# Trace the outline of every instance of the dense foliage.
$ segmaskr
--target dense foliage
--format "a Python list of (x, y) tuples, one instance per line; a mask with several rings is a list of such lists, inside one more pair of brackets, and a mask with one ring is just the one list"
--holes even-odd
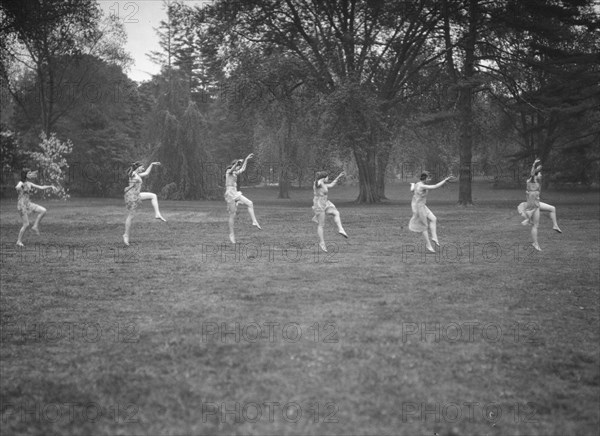
[(75, 195), (121, 195), (125, 168), (131, 160), (160, 160), (165, 165), (148, 179), (150, 188), (165, 198), (184, 199), (214, 198), (221, 195), (223, 171), (229, 160), (256, 153), (242, 184), (279, 184), (279, 198), (289, 198), (291, 187), (309, 185), (315, 170), (346, 171), (348, 182), (359, 184), (358, 202), (374, 203), (385, 199), (385, 183), (414, 178), (423, 169), (431, 170), (437, 178), (452, 172), (460, 177), (459, 204), (471, 204), (471, 181), (481, 175), (501, 186), (521, 184), (524, 170), (536, 156), (543, 159), (550, 183), (597, 184), (600, 155), (600, 33), (598, 9), (591, 0), (455, 0), (375, 1), (359, 0), (310, 2), (269, 0), (164, 3), (165, 18), (157, 30), (161, 48), (148, 54), (162, 71), (144, 84), (132, 82), (125, 73), (131, 59), (123, 49), (124, 28), (114, 17), (104, 17), (95, 1), (30, 0), (23, 2), (3, 0), (0, 52), (3, 103), (2, 172), (16, 172), (25, 152), (39, 152), (39, 133), (71, 143), (69, 189)]

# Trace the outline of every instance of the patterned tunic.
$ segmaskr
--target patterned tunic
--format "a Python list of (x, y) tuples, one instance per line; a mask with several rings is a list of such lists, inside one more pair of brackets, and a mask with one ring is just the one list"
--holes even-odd
[(318, 186), (313, 186), (313, 193), (314, 193), (312, 209), (315, 215), (312, 221), (316, 221), (317, 216), (320, 214), (333, 212), (336, 208), (334, 204), (330, 201), (328, 199), (327, 195), (328, 191), (328, 187), (322, 181), (318, 181)]
[(38, 206), (38, 205), (30, 201), (29, 195), (33, 191), (31, 186), (28, 181), (19, 183), (16, 188), (18, 195), (17, 210), (21, 216), (27, 215), (34, 211)]
[(526, 202), (520, 203), (518, 207), (518, 213), (528, 215), (526, 216), (530, 218), (540, 206), (540, 201), (541, 185), (537, 182), (527, 182), (526, 198)]
[(431, 212), (426, 205), (426, 199), (428, 191), (422, 187), (422, 183), (419, 182), (414, 185), (414, 192), (411, 206), (413, 215), (412, 216), (409, 223), (409, 228), (411, 231), (420, 233), (428, 229), (427, 215)]
[(242, 192), (237, 191), (237, 178), (239, 173), (236, 171), (227, 171), (226, 174), (226, 190), (224, 196), (227, 206), (229, 213), (235, 213), (237, 209), (237, 202), (242, 196)]
[(137, 173), (132, 175), (129, 179), (129, 186), (124, 189), (124, 197), (127, 209), (131, 212), (135, 211), (141, 203), (140, 194), (142, 186), (142, 179)]

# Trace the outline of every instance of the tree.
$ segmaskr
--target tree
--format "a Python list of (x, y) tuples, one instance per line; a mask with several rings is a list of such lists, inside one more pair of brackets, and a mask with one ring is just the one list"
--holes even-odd
[(201, 48), (202, 44), (201, 34), (202, 24), (202, 10), (193, 8), (180, 1), (163, 1), (167, 17), (166, 21), (162, 20), (156, 30), (159, 38), (160, 51), (152, 51), (148, 56), (153, 62), (159, 65), (166, 72), (176, 69), (186, 78), (186, 85), (191, 95), (197, 96), (206, 91), (207, 79), (204, 72), (203, 60)]
[[(0, 123), (0, 167), (1, 175), (0, 184), (3, 189), (6, 185), (10, 193), (14, 193), (14, 175), (19, 173), (22, 168), (25, 167), (29, 157), (23, 148), (22, 144), (18, 136), (15, 132), (8, 129), (6, 125)], [(0, 195), (4, 196), (6, 193), (2, 188)]]
[[(95, 2), (91, 0), (76, 1), (48, 0), (29, 0), (23, 1), (7, 0), (2, 2), (1, 14), (5, 22), (1, 29), (1, 36), (4, 42), (0, 47), (0, 74), (7, 84), (8, 88), (18, 105), (22, 105), (15, 87), (15, 78), (19, 76), (19, 71), (31, 71), (36, 77), (39, 111), (39, 119), (44, 133), (49, 134), (59, 117), (54, 110), (57, 94), (63, 91), (63, 76), (70, 66), (58, 60), (75, 59), (87, 47), (92, 47), (99, 36), (97, 27), (100, 17), (100, 12)], [(31, 121), (38, 121), (33, 116)]]
[(408, 80), (424, 66), (436, 60), (441, 54), (428, 42), (439, 21), (439, 8), (436, 1), (393, 2), (357, 0), (308, 2), (258, 0), (250, 2), (218, 1), (208, 10), (212, 21), (211, 35), (219, 40), (222, 51), (221, 61), (226, 69), (228, 60), (234, 65), (236, 60), (228, 55), (239, 46), (248, 46), (254, 50), (268, 50), (273, 47), (278, 47), (303, 64), (306, 71), (320, 93), (330, 99), (329, 116), (332, 131), (338, 132), (338, 142), (353, 153), (359, 171), (359, 202), (371, 203), (380, 201), (383, 194), (378, 174), (385, 171), (390, 141), (384, 126), (388, 112), (404, 99), (403, 92)]
[[(178, 116), (170, 111), (167, 106), (161, 109), (161, 102), (152, 117), (154, 121), (159, 140), (152, 154), (152, 159), (161, 162), (164, 166), (158, 177), (154, 178), (153, 186), (158, 190), (164, 190), (162, 195), (174, 199), (198, 199), (207, 197), (207, 189), (203, 171), (209, 159), (207, 148), (207, 123), (194, 102), (189, 100), (186, 109)], [(164, 98), (162, 103), (173, 102), (171, 98)]]
[(292, 180), (297, 177), (301, 177), (297, 160), (299, 147), (307, 138), (302, 134), (300, 126), (306, 123), (310, 110), (315, 104), (316, 97), (311, 88), (311, 84), (307, 82), (303, 64), (294, 58), (276, 50), (269, 54), (247, 53), (238, 55), (238, 67), (230, 73), (228, 84), (239, 91), (233, 95), (224, 93), (223, 98), (229, 99), (230, 111), (239, 111), (241, 115), (252, 122), (254, 133), (254, 141), (258, 150), (258, 158), (269, 157), (267, 167), (263, 166), (262, 171), (276, 171), (275, 177), (268, 178), (277, 180), (279, 189), (278, 198), (288, 198)]
[(496, 37), (510, 46), (509, 52), (496, 48), (491, 59), (495, 62), (489, 68), (500, 84), (494, 92), (521, 139), (521, 150), (513, 155), (513, 159), (530, 161), (539, 156), (547, 168), (555, 164), (554, 172), (583, 183), (589, 183), (590, 176), (585, 169), (590, 169), (589, 162), (598, 161), (597, 146), (600, 140), (600, 56), (597, 51), (600, 44), (600, 20), (591, 0), (570, 0), (557, 3), (549, 1), (531, 2), (507, 2), (506, 11), (497, 11), (497, 21), (503, 24), (504, 32)]
[[(42, 152), (33, 152), (30, 154), (36, 168), (41, 169), (43, 182), (54, 186), (59, 189), (54, 194), (65, 200), (69, 198), (68, 190), (63, 183), (68, 177), (68, 170), (69, 166), (66, 159), (66, 155), (70, 154), (73, 147), (72, 143), (68, 140), (64, 142), (58, 139), (54, 133), (48, 138), (43, 131), (40, 135), (41, 143), (38, 145)], [(42, 195), (47, 196), (51, 194), (46, 191)]]
[[(131, 160), (137, 160), (138, 148), (143, 144), (144, 120), (150, 111), (151, 103), (143, 101), (136, 84), (127, 77), (120, 66), (105, 61), (90, 55), (80, 55), (76, 60), (68, 59), (57, 60), (56, 64), (64, 63), (71, 66), (64, 72), (63, 83), (71, 85), (64, 88), (62, 94), (57, 94), (54, 105), (54, 110), (58, 117), (54, 127), (55, 133), (63, 140), (68, 137), (73, 143), (73, 152), (68, 156), (71, 166), (69, 184), (70, 191), (74, 194), (83, 195), (114, 195), (122, 193), (122, 185), (128, 181), (120, 176)], [(20, 86), (19, 98), (22, 104), (17, 109), (13, 118), (15, 128), (22, 134), (24, 145), (38, 152), (38, 137), (42, 126), (38, 123), (32, 123), (30, 117), (38, 118), (39, 111), (36, 91), (37, 87), (35, 83)], [(36, 79), (36, 75), (30, 75), (32, 81)]]
[(24, 103), (19, 97), (20, 89), (16, 86), (28, 72), (34, 75), (36, 98), (39, 109), (36, 117), (29, 113), (30, 120), (35, 123), (39, 122), (44, 132), (48, 134), (52, 131), (56, 122), (65, 113), (57, 113), (55, 109), (57, 98), (71, 85), (64, 82), (65, 76), (82, 53), (93, 54), (124, 65), (128, 63), (128, 57), (121, 48), (123, 41), (123, 30), (116, 21), (110, 19), (100, 28), (101, 13), (95, 0), (30, 0), (24, 1), (6, 0), (1, 3), (0, 15), (5, 23), (0, 29), (0, 39), (4, 41), (0, 46), (0, 75), (17, 104), (23, 108)]

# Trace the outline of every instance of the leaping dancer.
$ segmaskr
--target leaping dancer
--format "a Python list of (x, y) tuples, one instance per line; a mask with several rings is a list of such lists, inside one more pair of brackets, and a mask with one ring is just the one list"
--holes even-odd
[(553, 223), (553, 229), (560, 234), (562, 232), (557, 223), (556, 214), (556, 208), (553, 206), (540, 201), (542, 173), (541, 175), (542, 166), (538, 165), (541, 161), (537, 157), (532, 166), (530, 174), (526, 184), (526, 202), (520, 203), (517, 209), (519, 213), (524, 219), (521, 224), (524, 225), (532, 225), (531, 234), (533, 243), (532, 244), (537, 251), (541, 251), (538, 241), (538, 232), (540, 211), (549, 212)]
[(409, 229), (414, 232), (422, 233), (425, 239), (427, 251), (436, 252), (431, 244), (428, 234), (428, 228), (431, 232), (431, 240), (438, 246), (440, 245), (438, 240), (437, 231), (437, 218), (426, 205), (426, 198), (429, 190), (436, 189), (442, 186), (448, 181), (455, 178), (451, 175), (435, 185), (428, 185), (424, 183), (431, 180), (429, 173), (425, 171), (421, 174), (419, 183), (411, 183), (411, 191), (414, 192), (411, 206), (413, 214), (409, 223)]
[(156, 194), (147, 192), (141, 192), (143, 178), (147, 177), (151, 171), (152, 167), (160, 165), (160, 162), (154, 162), (150, 164), (146, 170), (141, 162), (133, 162), (127, 170), (129, 178), (129, 186), (126, 187), (124, 197), (128, 212), (128, 215), (125, 222), (125, 232), (123, 238), (125, 245), (129, 246), (129, 240), (131, 224), (137, 208), (141, 204), (142, 200), (151, 200), (152, 205), (154, 210), (156, 219), (166, 222), (166, 220), (160, 213)]
[(312, 209), (315, 215), (312, 220), (318, 224), (317, 231), (319, 238), (319, 246), (324, 252), (328, 252), (326, 246), (324, 239), (324, 223), (326, 214), (332, 215), (337, 226), (339, 234), (346, 238), (349, 238), (342, 226), (339, 212), (333, 203), (327, 198), (328, 189), (335, 186), (340, 178), (346, 174), (342, 171), (333, 181), (329, 183), (328, 173), (324, 171), (316, 173), (313, 189), (314, 195)]
[(226, 172), (225, 176), (226, 182), (226, 190), (224, 196), (229, 214), (229, 238), (232, 244), (236, 243), (235, 239), (234, 226), (238, 203), (241, 203), (247, 206), (249, 214), (252, 220), (252, 225), (261, 230), (261, 227), (256, 219), (253, 206), (253, 202), (247, 198), (243, 196), (241, 192), (237, 190), (237, 177), (246, 170), (248, 160), (254, 157), (253, 153), (250, 153), (244, 160), (238, 159), (233, 160), (230, 165), (226, 168)]
[(58, 188), (51, 185), (45, 185), (41, 186), (33, 183), (30, 180), (37, 178), (37, 171), (31, 171), (27, 168), (23, 168), (21, 172), (21, 180), (15, 187), (17, 191), (18, 195), (17, 209), (22, 219), (23, 224), (20, 230), (16, 244), (19, 247), (24, 247), (22, 240), (23, 237), (30, 224), (28, 215), (33, 212), (39, 213), (38, 214), (31, 229), (39, 236), (39, 224), (47, 211), (45, 208), (30, 201), (29, 196), (33, 189), (45, 190), (52, 189), (56, 192)]

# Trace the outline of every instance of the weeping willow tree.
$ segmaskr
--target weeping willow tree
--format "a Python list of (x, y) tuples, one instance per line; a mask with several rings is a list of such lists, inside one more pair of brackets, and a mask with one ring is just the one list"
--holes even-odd
[(181, 200), (207, 198), (207, 182), (202, 176), (202, 171), (206, 165), (208, 157), (208, 123), (198, 107), (192, 83), (187, 72), (176, 66), (164, 64), (159, 75), (153, 77), (150, 85), (156, 103), (147, 124), (147, 137), (152, 146), (152, 161), (161, 161), (162, 167), (151, 179), (152, 190), (160, 192), (162, 198)]
[(152, 188), (161, 192), (161, 196), (171, 199), (206, 199), (207, 191), (202, 174), (202, 170), (208, 160), (206, 151), (207, 125), (196, 104), (191, 100), (182, 115), (178, 118), (168, 110), (164, 111), (159, 119), (159, 128), (160, 134), (158, 146), (153, 154), (152, 160), (161, 161), (162, 168), (158, 176), (154, 178)]

